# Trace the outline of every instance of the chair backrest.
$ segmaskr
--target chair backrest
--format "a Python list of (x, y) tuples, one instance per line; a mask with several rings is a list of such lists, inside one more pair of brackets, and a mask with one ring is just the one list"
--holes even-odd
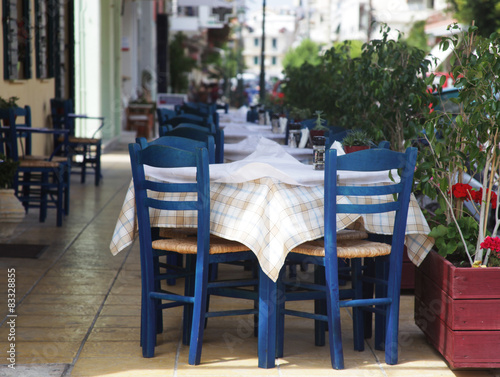
[[(31, 111), (29, 106), (23, 107), (25, 108), (17, 107), (6, 109), (0, 109), (0, 118), (2, 121), (2, 125), (10, 128), (8, 131), (4, 132), (3, 142), (4, 146), (0, 149), (8, 157), (17, 161), (19, 158), (19, 144), (22, 148), (21, 155), (31, 155), (31, 149), (32, 145), (31, 134), (30, 132), (23, 132), (18, 130), (18, 127), (24, 127), (31, 128)], [(21, 139), (21, 143), (17, 143), (19, 139)]]
[(174, 136), (188, 137), (197, 140), (204, 140), (205, 135), (212, 135), (214, 139), (215, 145), (215, 163), (224, 163), (224, 131), (221, 129), (217, 129), (213, 131), (205, 127), (190, 123), (182, 123), (174, 128), (170, 126), (161, 126), (159, 129), (159, 136), (165, 136), (169, 135)]
[[(326, 255), (336, 249), (336, 221), (338, 213), (361, 214), (372, 214), (395, 211), (394, 222), (387, 225), (392, 226), (392, 245), (391, 258), (398, 258), (393, 261), (398, 264), (402, 259), (408, 210), (412, 189), (414, 171), (417, 157), (417, 148), (408, 148), (405, 153), (397, 152), (384, 148), (380, 149), (376, 148), (338, 156), (335, 149), (330, 149), (326, 151), (325, 172), (325, 245)], [(351, 171), (363, 173), (372, 172), (392, 172), (392, 182), (381, 185), (369, 184), (337, 184), (338, 178), (342, 171)], [(344, 196), (349, 198), (350, 203), (337, 202), (338, 196)]]
[(74, 113), (74, 108), (73, 101), (69, 99), (54, 98), (50, 100), (52, 123), (54, 129), (65, 129), (69, 130), (69, 135), (74, 136), (75, 134), (75, 123), (73, 118), (68, 117), (68, 114)]
[(172, 118), (176, 116), (177, 114), (175, 110), (164, 108), (158, 108), (156, 109), (159, 126), (163, 126), (167, 124), (167, 120)]
[(182, 114), (174, 117), (170, 118), (166, 121), (166, 125), (170, 125), (174, 128), (181, 124), (186, 123), (194, 124), (208, 128), (211, 132), (215, 133), (218, 128), (213, 121), (211, 115), (204, 117), (192, 114)]
[[(175, 128), (172, 133), (172, 135), (168, 134), (160, 137), (149, 142), (143, 137), (137, 138), (136, 141), (143, 149), (150, 145), (161, 145), (173, 147), (180, 149), (189, 150), (193, 148), (206, 148), (208, 151), (209, 163), (211, 164), (215, 163), (215, 150), (214, 139), (212, 135), (208, 134), (202, 135), (204, 134), (195, 133), (192, 135), (183, 136), (182, 132), (174, 132)], [(192, 134), (193, 132), (188, 129), (184, 129)]]
[[(197, 233), (198, 253), (208, 253), (209, 247), (210, 223), (210, 201), (208, 151), (204, 148), (194, 148), (187, 150), (161, 145), (150, 145), (143, 149), (138, 143), (131, 143), (129, 147), (136, 205), (141, 253), (141, 263), (146, 269), (147, 276), (153, 276), (153, 258), (151, 246), (152, 240), (149, 209), (158, 210), (181, 211), (190, 210), (197, 211)], [(145, 165), (157, 168), (196, 167), (196, 183), (163, 183), (147, 179), (145, 173)], [(164, 197), (169, 193), (192, 193), (193, 198), (184, 200), (168, 200)]]

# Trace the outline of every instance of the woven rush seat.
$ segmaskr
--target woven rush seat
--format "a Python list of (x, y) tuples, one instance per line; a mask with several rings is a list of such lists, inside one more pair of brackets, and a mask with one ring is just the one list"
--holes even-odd
[(57, 169), (61, 166), (59, 162), (30, 159), (23, 159), (21, 160), (20, 161), (20, 166), (23, 167), (34, 167), (53, 168)]
[(362, 230), (342, 229), (337, 232), (337, 241), (354, 239), (358, 239), (358, 240), (362, 239), (366, 239), (368, 238), (368, 234), (367, 232)]
[[(152, 242), (153, 249), (177, 252), (181, 254), (196, 254), (198, 249), (197, 244), (197, 238), (193, 237), (186, 237), (182, 238), (173, 238), (156, 240)], [(240, 252), (249, 250), (248, 247), (238, 242), (225, 239), (215, 236), (210, 236), (210, 245), (209, 254), (220, 254)]]
[[(41, 156), (29, 155), (22, 158), (25, 160), (49, 160), (50, 156)], [(64, 163), (68, 161), (67, 157), (59, 156), (53, 156), (50, 160), (51, 162), (55, 162)]]
[[(68, 139), (69, 143), (75, 143), (94, 144), (100, 142), (100, 139), (94, 138), (77, 137), (73, 136), (69, 136)], [(59, 136), (58, 139), (58, 141), (62, 143), (64, 140), (64, 136)]]
[(76, 137), (70, 136), (69, 138), (69, 142), (72, 143), (78, 143), (91, 144), (95, 144), (100, 142), (100, 139), (92, 138)]
[[(389, 255), (391, 251), (391, 245), (383, 243), (356, 239), (348, 239), (346, 240), (338, 241), (337, 246), (337, 257), (342, 258), (353, 258), (374, 257), (378, 256)], [(325, 256), (324, 241), (309, 241), (294, 248), (291, 252), (301, 254), (312, 256)]]

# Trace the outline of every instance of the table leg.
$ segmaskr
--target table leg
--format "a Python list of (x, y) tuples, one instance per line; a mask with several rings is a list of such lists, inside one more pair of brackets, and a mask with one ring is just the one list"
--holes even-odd
[(259, 314), (258, 337), (258, 366), (261, 368), (275, 368), (276, 342), (276, 284), (260, 269), (259, 274)]

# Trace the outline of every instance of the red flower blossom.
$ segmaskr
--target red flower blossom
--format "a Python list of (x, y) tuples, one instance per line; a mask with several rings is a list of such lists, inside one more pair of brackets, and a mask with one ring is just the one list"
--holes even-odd
[(479, 246), (483, 249), (490, 249), (496, 252), (500, 252), (500, 237), (494, 237), (487, 236), (484, 240)]
[[(455, 198), (459, 199), (463, 199), (466, 201), (471, 200), (481, 205), (482, 199), (482, 187), (477, 190), (473, 190), (471, 186), (467, 184), (458, 183), (452, 186), (452, 194)], [(497, 194), (493, 191), (491, 194), (491, 204), (493, 209), (496, 209), (497, 205)]]
[(470, 194), (468, 193), (472, 193), (472, 188), (471, 186), (467, 184), (458, 183), (452, 186), (452, 193), (455, 198), (469, 200), (470, 198)]

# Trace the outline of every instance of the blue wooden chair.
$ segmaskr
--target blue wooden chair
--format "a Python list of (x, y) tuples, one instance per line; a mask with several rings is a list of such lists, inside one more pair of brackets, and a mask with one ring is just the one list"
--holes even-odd
[(177, 127), (180, 124), (186, 124), (184, 123), (195, 124), (204, 127), (210, 130), (210, 132), (215, 133), (218, 128), (214, 122), (211, 115), (206, 117), (192, 114), (181, 114), (174, 117), (167, 119), (165, 125), (169, 125), (173, 128)]
[[(102, 177), (101, 168), (101, 162), (102, 140), (95, 135), (101, 130), (104, 125), (104, 117), (94, 117), (74, 114), (74, 107), (72, 99), (63, 99), (55, 98), (50, 100), (52, 121), (54, 129), (64, 129), (69, 131), (69, 136), (67, 140), (55, 136), (54, 141), (55, 147), (61, 150), (61, 155), (73, 157), (72, 168), (79, 167), (80, 169), (81, 183), (85, 183), (88, 168), (93, 169), (95, 176), (95, 185), (98, 186)], [(79, 119), (99, 121), (100, 125), (96, 130), (91, 137), (77, 137), (75, 134), (75, 119)]]
[[(234, 290), (233, 287), (256, 286), (256, 279), (241, 281), (208, 282), (209, 264), (239, 260), (256, 260), (255, 255), (245, 246), (237, 242), (210, 236), (210, 205), (208, 149), (185, 150), (162, 145), (150, 145), (143, 149), (138, 143), (129, 144), (139, 230), (141, 269), (143, 292), (144, 318), (143, 327), (145, 331), (141, 339), (144, 357), (153, 357), (157, 333), (161, 332), (158, 319), (158, 310), (184, 306), (184, 330), (183, 343), (189, 343), (189, 364), (196, 365), (200, 363), (204, 326), (207, 317), (249, 314), (257, 314), (257, 309), (211, 312), (207, 313), (207, 294), (241, 298), (253, 300), (257, 299), (255, 290)], [(193, 210), (198, 212), (196, 237), (171, 238), (153, 240), (151, 224), (149, 215), (150, 209), (177, 211)], [(159, 274), (155, 264), (158, 256), (166, 253), (176, 253), (187, 256), (187, 270), (194, 273), (187, 276), (184, 294), (174, 293), (159, 289), (158, 280), (168, 278)], [(144, 168), (145, 165), (160, 168), (167, 168), (191, 166), (196, 168), (196, 183), (163, 183), (147, 179)], [(196, 198), (183, 200), (167, 200), (164, 195), (180, 193), (190, 193)]]
[[(39, 208), (39, 222), (45, 222), (48, 208), (56, 208), (56, 226), (62, 226), (63, 216), (69, 212), (69, 197), (70, 185), (69, 174), (70, 164), (68, 159), (59, 160), (52, 156), (31, 156), (32, 133), (43, 131), (31, 127), (31, 113), (28, 105), (23, 108), (20, 107), (0, 110), (0, 117), (4, 126), (8, 127), (8, 131), (3, 131), (2, 144), (2, 149), (8, 157), (20, 163), (14, 181), (14, 187), (15, 193), (25, 208), (26, 212), (31, 208)], [(20, 153), (18, 147), (22, 148)]]
[(159, 136), (177, 136), (194, 139), (195, 140), (205, 140), (208, 136), (212, 136), (214, 138), (215, 148), (215, 163), (224, 163), (224, 130), (219, 129), (212, 131), (202, 126), (190, 123), (180, 123), (176, 127), (166, 126), (161, 126), (159, 130)]
[[(209, 134), (196, 133), (191, 135), (192, 131), (185, 129), (191, 134), (185, 135), (181, 132), (173, 132), (173, 136), (168, 134), (148, 142), (146, 138), (142, 137), (136, 139), (136, 142), (140, 144), (143, 149), (150, 145), (164, 145), (181, 149), (203, 148), (207, 148), (209, 157), (209, 163), (211, 164), (215, 163), (215, 150), (213, 137)], [(158, 235), (162, 238), (166, 238), (190, 236), (196, 236), (196, 229), (183, 229), (180, 231), (176, 229), (166, 228), (161, 228)], [(169, 264), (181, 265), (183, 259), (176, 254), (167, 256)], [(167, 280), (169, 285), (174, 285), (176, 281), (175, 277)], [(212, 269), (216, 270), (215, 265)], [(180, 134), (180, 136), (176, 136), (176, 134)]]
[(176, 116), (177, 114), (175, 110), (166, 108), (157, 108), (156, 110), (157, 116), (157, 120), (160, 127), (167, 124), (167, 120), (171, 118)]
[[(385, 316), (385, 323), (380, 330), (385, 332), (385, 360), (387, 364), (396, 364), (398, 360), (398, 330), (401, 274), (407, 215), (417, 154), (416, 148), (408, 148), (404, 154), (386, 149), (371, 149), (341, 156), (336, 156), (336, 150), (328, 150), (326, 156), (325, 179), (325, 233), (324, 240), (310, 241), (298, 246), (289, 253), (288, 259), (297, 262), (308, 262), (319, 266), (315, 273), (315, 284), (302, 283), (293, 285), (309, 290), (291, 292), (287, 291), (284, 278), (280, 277), (279, 289), (285, 292), (283, 303), (279, 305), (277, 351), (278, 356), (283, 356), (284, 316), (290, 315), (313, 319), (319, 323), (328, 322), (331, 360), (334, 369), (343, 369), (344, 365), (341, 333), (340, 308), (352, 307), (353, 323), (354, 349), (360, 351), (364, 349), (363, 319), (362, 310), (378, 313)], [(395, 212), (391, 244), (366, 240), (337, 240), (337, 214), (373, 214)], [(346, 186), (337, 184), (338, 172), (345, 170), (361, 172), (386, 171), (398, 168), (400, 181), (396, 183), (383, 185), (374, 185)], [(361, 262), (362, 258), (381, 258), (387, 262), (388, 272), (377, 279), (370, 276), (366, 278), (370, 284), (384, 288), (375, 290), (375, 297), (363, 298), (363, 281), (365, 277), (362, 273)], [(339, 289), (339, 258), (348, 258), (351, 262), (349, 277), (351, 281), (351, 289)], [(289, 310), (285, 308), (284, 301), (307, 300), (313, 299), (317, 305), (314, 313)], [(373, 204), (357, 204), (356, 198), (374, 196)], [(325, 325), (316, 327), (316, 343), (320, 344)], [(348, 197), (350, 204), (336, 201), (339, 196)], [(382, 203), (376, 196), (383, 196), (387, 201)], [(326, 310), (321, 306), (326, 298)]]

